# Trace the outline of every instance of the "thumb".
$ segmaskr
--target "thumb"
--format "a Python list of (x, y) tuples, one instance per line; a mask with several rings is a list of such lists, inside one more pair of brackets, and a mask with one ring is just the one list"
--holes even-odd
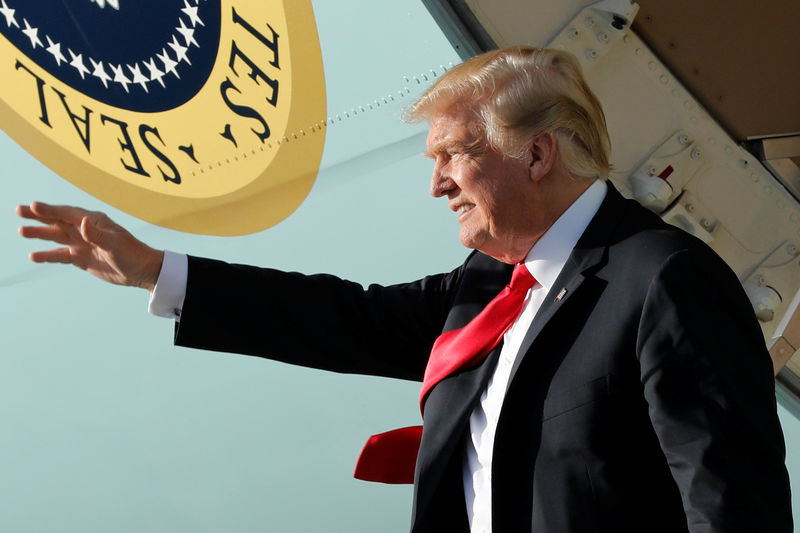
[(113, 237), (113, 232), (100, 227), (99, 221), (95, 215), (91, 214), (83, 217), (80, 227), (80, 233), (85, 241), (102, 249), (108, 250), (112, 243)]

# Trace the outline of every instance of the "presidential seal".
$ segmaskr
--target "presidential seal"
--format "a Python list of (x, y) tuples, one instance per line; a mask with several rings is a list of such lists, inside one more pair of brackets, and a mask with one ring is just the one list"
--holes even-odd
[(325, 124), (325, 87), (319, 42), (309, 0), (255, 2), (228, 0), (61, 0), (0, 0), (0, 118), (0, 126), (18, 143), (61, 176), (105, 202), (152, 223), (181, 231), (214, 235), (237, 235), (255, 232), (274, 225), (292, 213), (306, 197), (316, 177), (324, 144)]

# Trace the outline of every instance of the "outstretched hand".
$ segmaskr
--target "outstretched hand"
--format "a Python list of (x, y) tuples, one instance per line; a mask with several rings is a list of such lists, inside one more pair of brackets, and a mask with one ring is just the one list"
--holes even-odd
[(59, 263), (72, 264), (105, 281), (121, 285), (141, 287), (152, 292), (157, 281), (163, 259), (163, 251), (153, 249), (137, 239), (103, 213), (90, 211), (70, 206), (55, 206), (33, 201), (29, 206), (18, 205), (16, 211), (19, 216), (41, 222), (43, 226), (22, 226), (19, 230), (23, 237), (52, 241), (65, 246), (51, 250), (34, 252), (29, 255), (32, 261), (40, 263)]

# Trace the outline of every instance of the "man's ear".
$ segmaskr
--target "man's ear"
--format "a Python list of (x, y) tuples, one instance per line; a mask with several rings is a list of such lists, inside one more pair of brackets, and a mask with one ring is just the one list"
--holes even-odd
[(548, 132), (540, 135), (534, 139), (529, 150), (529, 170), (531, 179), (535, 181), (539, 181), (549, 174), (555, 166), (558, 155), (557, 140), (554, 134)]

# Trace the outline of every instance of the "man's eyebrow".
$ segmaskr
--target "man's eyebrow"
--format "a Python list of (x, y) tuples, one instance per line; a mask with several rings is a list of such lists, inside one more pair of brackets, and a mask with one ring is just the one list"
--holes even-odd
[(436, 143), (423, 153), (424, 156), (430, 158), (434, 158), (435, 154), (450, 151), (450, 150), (465, 151), (469, 150), (474, 147), (476, 143), (469, 143), (469, 144), (459, 141), (446, 139)]

